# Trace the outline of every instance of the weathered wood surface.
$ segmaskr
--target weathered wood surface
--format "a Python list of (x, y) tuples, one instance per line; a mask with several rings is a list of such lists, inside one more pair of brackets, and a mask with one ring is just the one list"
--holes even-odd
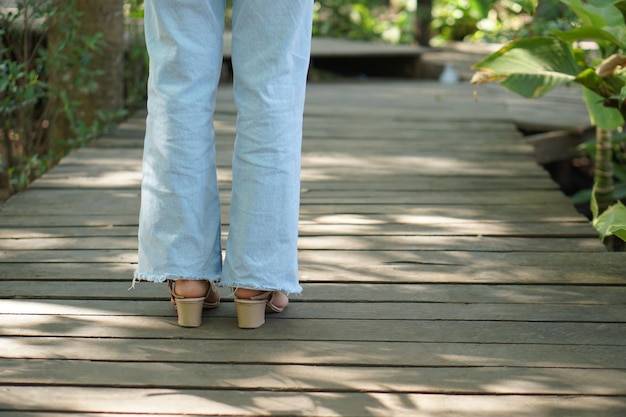
[[(626, 411), (626, 281), (624, 253), (607, 253), (589, 225), (533, 159), (532, 150), (516, 129), (517, 120), (575, 130), (585, 122), (571, 91), (555, 93), (551, 101), (518, 102), (496, 88), (481, 87), (477, 103), (468, 84), (396, 83), (311, 84), (306, 110), (300, 238), (301, 278), (305, 292), (284, 312), (256, 331), (237, 330), (232, 294), (224, 288), (222, 307), (207, 313), (201, 329), (178, 328), (164, 286), (141, 283), (129, 290), (135, 265), (143, 114), (124, 123), (117, 132), (64, 159), (60, 165), (0, 208), (0, 417), (31, 417), (179, 415), (433, 416), (622, 417)], [(228, 205), (235, 113), (229, 89), (220, 90), (216, 120), (224, 234), (228, 231)]]

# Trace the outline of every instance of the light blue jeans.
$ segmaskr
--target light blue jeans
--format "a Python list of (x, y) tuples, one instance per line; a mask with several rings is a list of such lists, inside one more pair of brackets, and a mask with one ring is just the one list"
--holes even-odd
[(150, 61), (147, 126), (144, 151), (139, 236), (139, 263), (133, 279), (160, 282), (170, 279), (209, 280), (225, 286), (299, 293), (297, 249), (303, 107), (310, 52), (313, 0), (234, 0), (232, 22), (232, 44), (233, 84), (237, 115), (229, 230), (223, 263), (220, 233), (220, 205), (216, 173), (213, 116), (222, 61), (222, 39), (224, 24), (224, 0), (145, 0), (145, 32)]

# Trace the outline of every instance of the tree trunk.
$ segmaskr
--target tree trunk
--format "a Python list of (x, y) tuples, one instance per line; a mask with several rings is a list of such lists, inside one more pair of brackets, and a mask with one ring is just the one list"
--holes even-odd
[(418, 45), (429, 46), (431, 38), (431, 32), (430, 28), (432, 21), (432, 6), (433, 0), (418, 0), (418, 3), (416, 11), (415, 28), (414, 27), (415, 35), (415, 39)]
[[(124, 108), (123, 74), (124, 30), (123, 0), (77, 0), (71, 3), (66, 0), (52, 0), (56, 7), (62, 9), (69, 4), (79, 13), (79, 23), (75, 30), (74, 37), (92, 38), (100, 35), (102, 41), (91, 53), (88, 59), (80, 51), (65, 49), (61, 53), (69, 55), (70, 68), (51, 68), (50, 80), (60, 92), (64, 91), (69, 102), (79, 103), (70, 117), (62, 116), (56, 119), (51, 128), (52, 138), (63, 139), (74, 136), (72, 130), (78, 121), (85, 126), (91, 126), (98, 118), (98, 112), (110, 113)], [(61, 47), (67, 34), (62, 32), (68, 27), (66, 22), (53, 22), (50, 27), (48, 36), (50, 48)], [(86, 68), (92, 75), (90, 84), (76, 75)]]

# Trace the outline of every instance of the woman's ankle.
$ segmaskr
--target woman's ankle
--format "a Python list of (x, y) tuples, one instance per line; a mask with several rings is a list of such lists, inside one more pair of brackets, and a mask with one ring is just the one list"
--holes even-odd
[[(269, 292), (264, 290), (258, 290), (242, 288), (237, 288), (234, 293), (237, 298), (244, 299), (248, 299)], [(289, 298), (283, 292), (277, 291), (273, 291), (273, 302), (276, 307), (282, 308), (286, 307), (289, 302)]]
[(205, 296), (207, 292), (209, 283), (203, 280), (185, 280), (181, 279), (175, 281), (175, 287), (174, 291), (177, 296), (188, 298), (196, 298)]
[(237, 288), (234, 292), (235, 296), (238, 298), (245, 299), (249, 299), (256, 296), (266, 293), (268, 291), (243, 288)]

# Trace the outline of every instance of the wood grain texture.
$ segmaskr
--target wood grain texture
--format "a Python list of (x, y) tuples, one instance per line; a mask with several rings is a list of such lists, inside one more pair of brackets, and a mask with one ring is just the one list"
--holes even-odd
[[(480, 87), (478, 103), (473, 101), (470, 85), (445, 86), (426, 82), (310, 84), (305, 117), (299, 251), (303, 295), (293, 297), (289, 308), (256, 331), (238, 330), (231, 288), (223, 288), (221, 308), (204, 314), (204, 324), (198, 329), (179, 328), (165, 285), (138, 283), (130, 290), (136, 255), (144, 113), (138, 113), (115, 132), (70, 155), (55, 168), (0, 208), (0, 417), (81, 417), (213, 415), (241, 416), (580, 417), (622, 417), (626, 412), (626, 255), (606, 252), (595, 232), (537, 163), (516, 126), (547, 125), (562, 129), (581, 125), (583, 107), (570, 90), (558, 90), (542, 101), (520, 101), (498, 88)], [(221, 192), (223, 237), (227, 237), (235, 111), (231, 90), (223, 87), (218, 93), (217, 129), (218, 171)]]

